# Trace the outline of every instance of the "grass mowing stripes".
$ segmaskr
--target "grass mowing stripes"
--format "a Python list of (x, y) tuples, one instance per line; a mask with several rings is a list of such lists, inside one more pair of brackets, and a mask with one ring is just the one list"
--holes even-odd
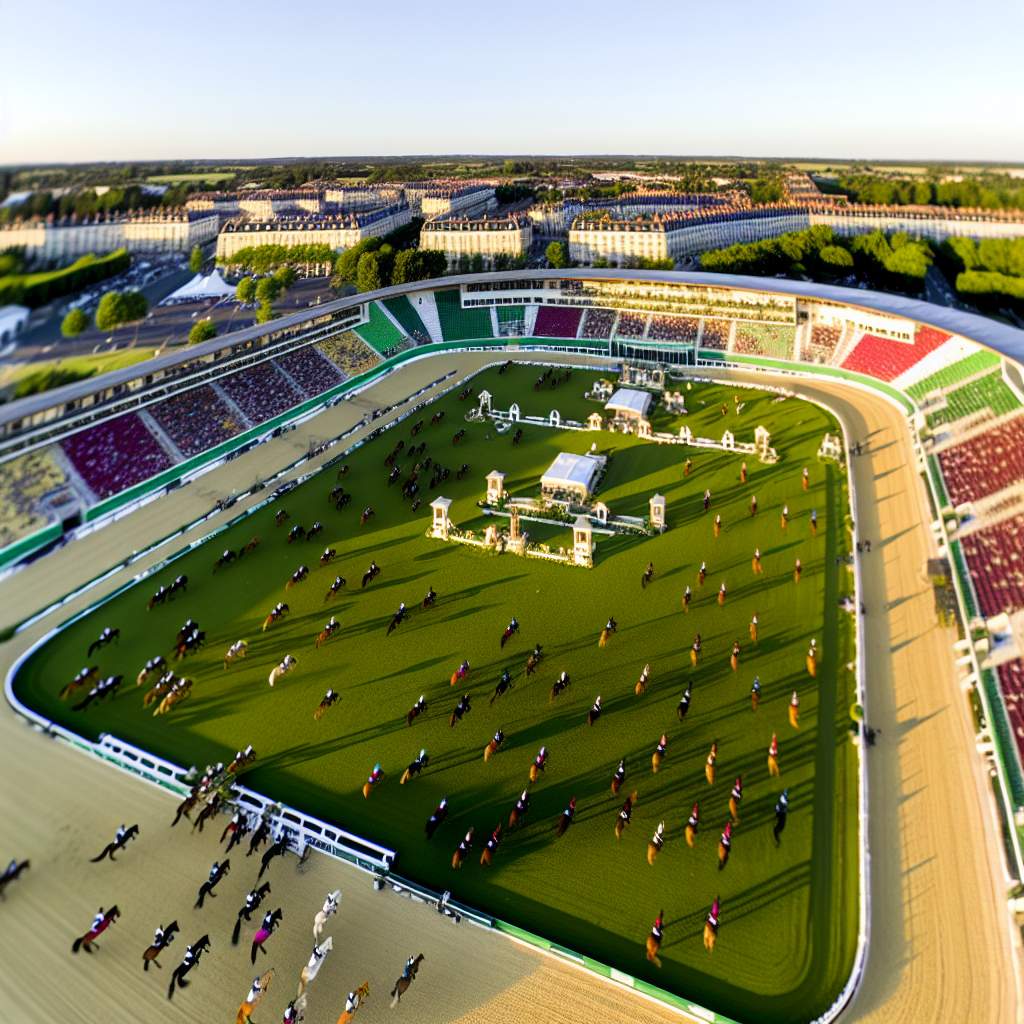
[[(59, 634), (24, 665), (15, 683), (20, 697), (43, 713), (92, 737), (104, 730), (186, 765), (221, 760), (251, 741), (260, 757), (245, 781), (256, 789), (399, 850), (397, 870), (509, 922), (740, 1020), (783, 1021), (820, 1014), (840, 991), (852, 963), (857, 930), (856, 771), (845, 723), (853, 691), (851, 622), (837, 607), (849, 575), (834, 562), (846, 552), (844, 478), (814, 458), (823, 433), (839, 429), (830, 414), (807, 403), (743, 390), (743, 413), (733, 412), (733, 388), (702, 384), (687, 391), (690, 426), (698, 436), (719, 436), (727, 424), (744, 441), (764, 422), (782, 459), (775, 467), (748, 458), (749, 481), (739, 483), (740, 454), (648, 444), (622, 435), (525, 426), (519, 447), (489, 423), (465, 425), (460, 417), (473, 403), (444, 398), (445, 420), (416, 436), (453, 473), (436, 492), (451, 497), (454, 522), (476, 525), (486, 472), (501, 468), (511, 494), (535, 494), (539, 477), (559, 451), (586, 452), (595, 441), (611, 462), (600, 494), (616, 514), (643, 515), (655, 490), (667, 496), (670, 529), (650, 539), (599, 536), (594, 570), (568, 568), (429, 540), (426, 504), (415, 517), (386, 480), (384, 457), (400, 438), (411, 445), (407, 423), (352, 454), (343, 484), (355, 497), (342, 513), (327, 501), (331, 475), (321, 476)], [(175, 631), (189, 615), (208, 632), (208, 648), (177, 667), (196, 680), (194, 695), (166, 718), (153, 718), (131, 681), (147, 657), (169, 651)], [(555, 406), (567, 417), (598, 406), (581, 398), (596, 375), (577, 371), (559, 388), (534, 391), (535, 367), (482, 373), (472, 384), (492, 391), (497, 409), (519, 401), (524, 415), (544, 415)], [(86, 644), (107, 624), (120, 626), (122, 641), (93, 657), (103, 672), (128, 676), (123, 693), (111, 704), (76, 714), (55, 693), (85, 663)], [(550, 764), (535, 786), (526, 826), (506, 836), (489, 870), (477, 863), (482, 841), (509, 812), (540, 746), (550, 750)], [(715, 850), (735, 776), (745, 782), (730, 864), (719, 872)], [(620, 802), (608, 790), (619, 757), (627, 762), (626, 789), (640, 792), (632, 823), (617, 843), (612, 830)], [(271, 518), (281, 504), (305, 526), (320, 518), (326, 527), (315, 543), (289, 545)], [(189, 594), (147, 613), (148, 595), (182, 571), (190, 576)], [(662, 907), (667, 920), (660, 972), (643, 958), (644, 937)], [(716, 894), (723, 900), (718, 949), (709, 958), (699, 940), (704, 916)], [(258, 551), (214, 576), (210, 570), (221, 548), (241, 546), (253, 533), (263, 537)], [(787, 785), (792, 810), (778, 850), (771, 837), (774, 802)], [(474, 854), (458, 874), (449, 865), (456, 842), (471, 825), (477, 830)], [(397, 777), (423, 746), (432, 759), (424, 775), (401, 787)], [(423, 825), (442, 796), (449, 800), (450, 819), (429, 842)], [(220, 658), (231, 641), (250, 640), (247, 661), (225, 672)], [(687, 847), (681, 832), (693, 802), (700, 801), (701, 829), (695, 849)], [(312, 639), (332, 611), (343, 625), (339, 636), (317, 651)], [(773, 732), (780, 736), (782, 779), (768, 778), (765, 754)], [(258, 623), (278, 599), (292, 605), (290, 617), (261, 634)], [(382, 761), (388, 779), (367, 801), (359, 791), (375, 761)], [(668, 839), (654, 866), (646, 863), (647, 840), (663, 819)], [(299, 666), (271, 691), (266, 674), (288, 652)], [(536, 641), (546, 649), (541, 671), (527, 681), (522, 672), (527, 652)], [(807, 677), (803, 658), (812, 635), (823, 651), (817, 681)], [(472, 710), (453, 730), (447, 717), (463, 689), (474, 697)], [(558, 840), (554, 823), (571, 796), (577, 797), (576, 821)], [(712, 787), (704, 779), (704, 758), (713, 739), (719, 743), (718, 778)], [(507, 733), (505, 749), (484, 765), (482, 749), (498, 726)], [(488, 700), (503, 668), (512, 670), (515, 686), (491, 707)], [(342, 695), (319, 724), (311, 714), (329, 685)], [(349, 580), (341, 598), (326, 606), (323, 595), (336, 570)], [(283, 585), (300, 561), (313, 566), (310, 580), (285, 593)], [(567, 542), (570, 531), (524, 525), (554, 547)], [(650, 757), (662, 731), (669, 741), (663, 769), (652, 775)], [(414, 611), (390, 637), (384, 628), (400, 600)], [(550, 684), (564, 667), (573, 677), (569, 690), (551, 703)], [(799, 732), (787, 725), (787, 706), (794, 688), (802, 700)], [(600, 650), (596, 635), (610, 614), (619, 620), (619, 632)], [(674, 709), (687, 682), (693, 685), (692, 710), (680, 723)], [(409, 728), (403, 715), (422, 692), (429, 712)], [(688, 647), (698, 629), (705, 639), (702, 663), (691, 670)], [(473, 666), (464, 687), (449, 687), (449, 677), (463, 657)], [(503, 651), (498, 638), (512, 614), (523, 630)], [(645, 662), (652, 668), (650, 692), (635, 697), (633, 685)], [(364, 591), (358, 580), (372, 557), (384, 570)], [(748, 693), (755, 672), (764, 686), (761, 707), (753, 713)], [(336, 568), (315, 568), (326, 544), (339, 549)], [(605, 714), (590, 728), (585, 713), (600, 693)], [(655, 581), (642, 590), (639, 577), (648, 559), (656, 565)], [(418, 609), (428, 585), (439, 592), (437, 608)], [(751, 644), (746, 629), (755, 611), (760, 618), (760, 640)], [(361, 529), (357, 511), (368, 503), (379, 513)], [(742, 644), (739, 671), (728, 665), (732, 641)], [(688, 582), (696, 595), (687, 615), (679, 599)], [(761, 547), (764, 576), (751, 572), (753, 548)], [(808, 533), (809, 509), (819, 512), (819, 536)], [(703, 590), (695, 577), (702, 558), (710, 567)], [(811, 489), (799, 487), (802, 466), (811, 467)], [(703, 489), (713, 493), (712, 513), (701, 511)], [(723, 579), (729, 588), (724, 608), (714, 598)], [(710, 520), (717, 511), (725, 526), (716, 540)], [(799, 585), (791, 577), (795, 557), (805, 566)], [(792, 514), (785, 532), (778, 519), (783, 502)], [(464, 461), (473, 471), (459, 482), (453, 471)], [(688, 454), (695, 464), (689, 479), (680, 470)], [(463, 424), (467, 435), (457, 447), (451, 437)], [(753, 492), (761, 511), (749, 516)]]

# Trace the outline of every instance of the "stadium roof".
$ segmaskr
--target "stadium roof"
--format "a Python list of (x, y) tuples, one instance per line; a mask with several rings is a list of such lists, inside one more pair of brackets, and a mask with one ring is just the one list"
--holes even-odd
[(640, 417), (646, 417), (652, 401), (651, 393), (639, 390), (619, 387), (605, 405), (606, 409), (634, 414)]
[(547, 471), (541, 478), (542, 486), (558, 488), (571, 488), (584, 487), (589, 494), (595, 477), (602, 464), (602, 459), (594, 456), (561, 452), (555, 459)]
[(642, 271), (582, 268), (574, 270), (528, 270), (452, 276), (433, 281), (419, 281), (346, 297), (204, 342), (175, 350), (142, 363), (11, 402), (0, 408), (0, 424), (28, 417), (57, 405), (89, 397), (101, 388), (113, 388), (155, 373), (312, 320), (356, 309), (360, 304), (427, 290), (500, 282), (555, 280), (661, 282), (776, 293), (809, 300), (828, 301), (894, 316), (904, 317), (977, 342), (1024, 364), (1024, 330), (972, 313), (888, 293), (791, 280), (738, 275), (667, 271)]

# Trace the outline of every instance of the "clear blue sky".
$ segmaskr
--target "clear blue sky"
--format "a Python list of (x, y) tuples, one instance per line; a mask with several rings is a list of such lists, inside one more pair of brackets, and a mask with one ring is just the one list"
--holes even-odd
[(428, 3), (306, 0), (295, 4), (254, 0), (244, 5), (188, 2), (25, 0), (5, 6), (3, 83), (0, 87), (0, 163), (108, 159), (430, 153), (613, 153), (720, 154), (1024, 161), (1024, 4), (1018, 0), (862, 0), (854, 4), (787, 0), (576, 2), (434, 0)]

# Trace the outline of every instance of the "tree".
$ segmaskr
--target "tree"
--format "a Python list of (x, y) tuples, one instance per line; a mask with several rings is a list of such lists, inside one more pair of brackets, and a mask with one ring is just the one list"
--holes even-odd
[(261, 324), (270, 321), (274, 316), (273, 309), (270, 302), (261, 302), (257, 310), (256, 317), (256, 321)]
[(69, 311), (63, 319), (61, 325), (61, 333), (63, 337), (68, 338), (76, 337), (83, 331), (88, 328), (90, 321), (88, 315), (82, 310), (77, 308)]
[(217, 330), (212, 320), (207, 317), (196, 322), (190, 330), (188, 338), (191, 345), (209, 340), (216, 336)]
[(845, 249), (837, 245), (826, 245), (819, 250), (818, 257), (822, 264), (831, 269), (840, 270), (848, 270), (853, 268), (854, 262), (852, 255)]
[(244, 304), (249, 304), (253, 302), (255, 298), (256, 288), (256, 283), (252, 277), (248, 276), (244, 276), (239, 281), (236, 287), (235, 297), (238, 302)]
[(293, 267), (287, 265), (279, 268), (273, 273), (273, 279), (278, 283), (281, 293), (287, 291), (294, 283), (297, 277), (297, 273)]
[(200, 246), (196, 245), (191, 250), (189, 261), (189, 268), (192, 272), (197, 273), (202, 269), (204, 262), (203, 254)]
[(125, 317), (124, 322), (132, 322), (143, 319), (146, 315), (148, 311), (148, 302), (143, 293), (137, 290), (131, 290), (123, 293)]
[(563, 269), (569, 267), (570, 263), (568, 247), (565, 242), (553, 241), (546, 247), (545, 256), (550, 266), (556, 269)]
[(360, 259), (364, 254), (380, 247), (382, 243), (381, 238), (373, 237), (362, 240), (356, 245), (342, 252), (336, 259), (332, 281), (332, 286), (338, 288), (347, 285), (356, 285), (358, 265)]
[(126, 321), (124, 297), (121, 293), (114, 291), (108, 291), (101, 298), (96, 309), (95, 320), (96, 326), (101, 330), (108, 330), (118, 326)]
[(255, 287), (255, 298), (261, 305), (270, 305), (278, 298), (280, 291), (278, 283), (273, 277), (260, 278)]
[(383, 287), (380, 257), (376, 251), (365, 252), (359, 257), (356, 274), (356, 286), (359, 292), (373, 291)]

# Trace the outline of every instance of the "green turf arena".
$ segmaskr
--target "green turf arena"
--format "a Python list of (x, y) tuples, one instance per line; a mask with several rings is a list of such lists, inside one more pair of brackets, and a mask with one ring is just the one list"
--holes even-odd
[[(412, 516), (383, 460), (401, 437), (409, 444), (409, 420), (347, 456), (352, 503), (339, 513), (326, 497), (336, 478), (329, 470), (57, 634), (24, 664), (15, 682), (18, 696), (37, 711), (91, 738), (106, 731), (180, 764), (204, 766), (252, 742), (259, 760), (243, 781), (260, 792), (397, 850), (401, 874), (497, 917), (739, 1020), (807, 1020), (828, 1008), (849, 976), (855, 954), (858, 919), (857, 761), (848, 726), (855, 681), (853, 623), (839, 601), (852, 591), (846, 475), (815, 456), (823, 435), (840, 429), (832, 414), (806, 401), (696, 381), (687, 390), (687, 418), (654, 412), (653, 428), (719, 438), (726, 427), (744, 442), (764, 423), (781, 460), (771, 467), (747, 455), (749, 482), (740, 484), (741, 454), (655, 444), (623, 435), (526, 426), (518, 448), (490, 422), (468, 424), (456, 391), (435, 403), (447, 416), (415, 438), (453, 473)], [(432, 497), (453, 497), (451, 517), (460, 527), (483, 528), (484, 476), (499, 468), (511, 495), (537, 495), (540, 476), (559, 451), (586, 452), (594, 441), (610, 461), (599, 495), (616, 513), (643, 516), (655, 491), (667, 497), (669, 530), (655, 538), (598, 537), (591, 571), (428, 539)], [(582, 397), (598, 374), (578, 370), (556, 389), (533, 390), (536, 366), (484, 371), (469, 383), (492, 393), (496, 410), (518, 402), (523, 414), (581, 420), (601, 406)], [(207, 647), (174, 667), (196, 681), (192, 696), (164, 718), (154, 718), (132, 681), (148, 657), (169, 653), (178, 628), (189, 615), (207, 632)], [(120, 627), (122, 641), (93, 655), (103, 675), (123, 673), (127, 682), (114, 702), (76, 714), (56, 694), (85, 663), (86, 646), (107, 625)], [(478, 864), (483, 840), (510, 811), (542, 744), (551, 758), (534, 790), (526, 826), (506, 836), (489, 869)], [(719, 872), (716, 850), (736, 775), (744, 777), (744, 797), (727, 868)], [(611, 775), (622, 756), (629, 772), (623, 790), (640, 794), (631, 825), (618, 843), (612, 830), (623, 797), (610, 794)], [(272, 516), (283, 505), (294, 523), (326, 525), (316, 542), (290, 544)], [(171, 604), (146, 611), (149, 594), (179, 573), (189, 574), (189, 592)], [(221, 549), (240, 546), (255, 534), (263, 539), (258, 551), (215, 575), (210, 571)], [(661, 970), (646, 962), (643, 945), (656, 914), (665, 909)], [(708, 956), (700, 939), (704, 918), (716, 894), (722, 901), (717, 949)], [(778, 850), (772, 841), (773, 807), (783, 787), (790, 788), (790, 816)], [(571, 529), (523, 523), (534, 541), (571, 547)], [(470, 825), (477, 843), (460, 873), (450, 869), (452, 851)], [(398, 776), (423, 746), (431, 755), (428, 770), (403, 787)], [(430, 842), (424, 836), (425, 821), (444, 795), (451, 815)], [(287, 652), (299, 659), (296, 670), (270, 690), (267, 675)], [(247, 660), (225, 672), (222, 654), (238, 638), (250, 641)], [(695, 850), (686, 846), (682, 828), (696, 800), (702, 823)], [(664, 819), (667, 841), (654, 866), (645, 860), (648, 839)], [(332, 612), (342, 623), (341, 633), (318, 651), (313, 640)], [(290, 617), (261, 634), (261, 621), (279, 599), (291, 605)], [(448, 716), (461, 691), (473, 696), (473, 709), (454, 730)], [(577, 796), (576, 821), (561, 840), (553, 829), (571, 796)], [(768, 778), (766, 755), (773, 731), (779, 735), (781, 779)], [(341, 701), (316, 723), (312, 713), (328, 686), (341, 692)], [(812, 636), (823, 652), (816, 681), (806, 674), (804, 656)], [(360, 789), (377, 760), (388, 776), (368, 801)], [(485, 765), (482, 750), (498, 726), (508, 736), (503, 750)], [(670, 739), (662, 771), (652, 775), (649, 759), (662, 732)], [(706, 784), (703, 763), (713, 740), (719, 745), (717, 782)], [(526, 655), (538, 641), (546, 654), (539, 673), (524, 678)], [(506, 665), (515, 687), (490, 707), (487, 700)], [(570, 689), (551, 704), (550, 685), (563, 668), (573, 677)], [(300, 562), (311, 566), (310, 579), (285, 594), (284, 584)], [(323, 596), (337, 572), (349, 580), (340, 598), (325, 606)], [(412, 616), (386, 639), (386, 625), (401, 600)], [(794, 688), (800, 694), (800, 730), (790, 729), (786, 708)], [(448, 678), (464, 657), (473, 666), (465, 685), (452, 689)], [(694, 685), (690, 713), (679, 723), (675, 707), (688, 681)], [(423, 692), (429, 712), (407, 728), (404, 714)], [(382, 576), (361, 592), (358, 582), (372, 558), (382, 566)], [(637, 698), (632, 689), (645, 662), (652, 668), (649, 692)], [(514, 614), (523, 629), (501, 652), (501, 631)], [(697, 630), (704, 638), (702, 662), (692, 670), (688, 650)], [(609, 615), (620, 627), (605, 650), (596, 641)], [(755, 673), (764, 687), (761, 707), (754, 714), (748, 696)], [(318, 568), (318, 556), (327, 544), (340, 552), (332, 567)], [(600, 693), (604, 715), (590, 728), (585, 713)], [(428, 585), (440, 594), (435, 608), (419, 610)], [(754, 577), (750, 556), (760, 546), (765, 574)], [(742, 644), (739, 672), (729, 668), (732, 641)], [(639, 577), (652, 560), (656, 579), (642, 591)], [(750, 644), (747, 625), (757, 612), (760, 640)], [(688, 616), (680, 603), (686, 583), (695, 591)], [(359, 511), (369, 503), (378, 514), (361, 529)], [(809, 535), (809, 509), (819, 513), (818, 536)], [(696, 585), (700, 560), (708, 562), (707, 584)], [(784, 502), (792, 514), (786, 532), (778, 520)], [(712, 512), (701, 510), (705, 487), (713, 492)], [(805, 568), (799, 585), (791, 573), (797, 556)], [(729, 589), (724, 608), (715, 601), (722, 580)], [(812, 472), (808, 493), (799, 484), (804, 465)], [(714, 513), (722, 514), (723, 533), (713, 538)], [(454, 470), (465, 461), (472, 470), (459, 482)], [(455, 448), (451, 436), (464, 425), (467, 437)]]

